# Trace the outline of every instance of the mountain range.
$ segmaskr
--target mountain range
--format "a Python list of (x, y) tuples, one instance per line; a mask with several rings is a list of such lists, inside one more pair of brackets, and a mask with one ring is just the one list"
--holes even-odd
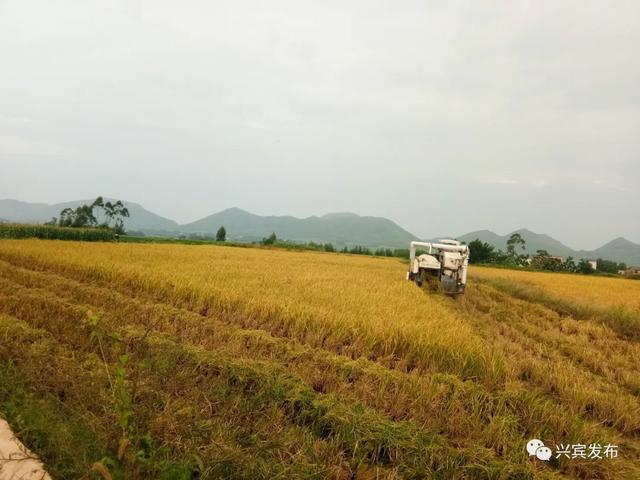
[[(214, 235), (218, 228), (224, 224), (229, 239), (240, 241), (257, 241), (275, 232), (280, 238), (295, 242), (330, 242), (337, 246), (348, 245), (361, 245), (369, 247), (407, 248), (410, 241), (419, 238), (392, 221), (383, 217), (361, 216), (351, 213), (331, 213), (321, 216), (298, 218), (291, 216), (261, 216), (236, 208), (230, 208), (193, 222), (181, 225), (174, 221), (151, 212), (137, 203), (124, 201), (130, 212), (130, 218), (126, 219), (125, 225), (128, 230), (142, 232), (148, 235), (158, 235), (177, 236), (183, 234), (197, 234)], [(507, 241), (511, 234), (519, 232), (526, 242), (526, 253), (533, 253), (537, 250), (545, 250), (554, 255), (571, 256), (575, 258), (603, 258), (632, 265), (640, 265), (640, 245), (621, 237), (613, 240), (595, 250), (574, 250), (548, 235), (536, 233), (526, 229), (520, 229), (505, 235), (499, 235), (489, 230), (474, 231), (454, 238), (468, 243), (477, 238), (505, 251)], [(82, 200), (53, 204), (21, 202), (17, 200), (0, 200), (0, 220), (29, 223), (41, 223), (59, 215), (63, 208), (74, 208), (82, 204), (90, 204), (93, 200)]]
[(593, 259), (601, 258), (624, 263), (628, 265), (640, 265), (640, 245), (621, 237), (616, 238), (594, 250), (575, 250), (565, 245), (559, 241), (545, 234), (536, 233), (526, 229), (520, 229), (502, 236), (488, 230), (475, 231), (456, 237), (461, 241), (468, 243), (477, 238), (484, 242), (488, 243), (499, 249), (506, 250), (507, 241), (513, 233), (518, 233), (522, 236), (526, 243), (525, 253), (533, 254), (538, 250), (545, 250), (551, 254), (566, 257)]
[(274, 232), (281, 238), (296, 242), (334, 243), (338, 245), (354, 244), (378, 247), (394, 247), (405, 246), (416, 237), (390, 220), (381, 217), (361, 216), (351, 213), (330, 213), (319, 217), (313, 216), (302, 219), (290, 216), (259, 216), (237, 208), (231, 208), (179, 227), (181, 231), (189, 233), (213, 233), (222, 225), (235, 238), (246, 240), (262, 239)]
[[(84, 204), (91, 204), (95, 199), (72, 201), (54, 204), (24, 202), (11, 199), (2, 199), (0, 203), (0, 219), (13, 222), (38, 223), (48, 221), (53, 217), (59, 217), (61, 211), (66, 208), (75, 208)], [(126, 228), (150, 232), (175, 231), (179, 229), (178, 223), (151, 212), (135, 202), (124, 202), (130, 213), (130, 218), (125, 221)], [(104, 201), (114, 201), (114, 199), (104, 197)]]

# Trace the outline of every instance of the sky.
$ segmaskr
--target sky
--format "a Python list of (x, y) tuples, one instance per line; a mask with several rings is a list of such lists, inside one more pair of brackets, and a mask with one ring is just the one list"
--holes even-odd
[(284, 1), (0, 0), (0, 197), (51, 203), (105, 195), (139, 203), (182, 224), (235, 205), (258, 214), (306, 216), (345, 211), (389, 218), (420, 237), (453, 236), (482, 228), (503, 234), (522, 227), (553, 236), (573, 248), (593, 249), (619, 235), (640, 243), (640, 4), (636, 1), (461, 2), (455, 1)]

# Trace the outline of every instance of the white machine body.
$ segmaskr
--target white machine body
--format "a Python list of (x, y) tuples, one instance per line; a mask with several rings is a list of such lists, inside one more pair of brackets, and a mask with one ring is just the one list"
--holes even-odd
[[(423, 281), (433, 278), (440, 282), (443, 292), (449, 294), (463, 294), (466, 283), (469, 258), (469, 249), (467, 245), (462, 245), (456, 240), (442, 240), (436, 243), (412, 241), (410, 245), (410, 259), (409, 270), (407, 274), (407, 280), (415, 281), (418, 285), (422, 285)], [(416, 256), (416, 248), (425, 249), (426, 253)]]

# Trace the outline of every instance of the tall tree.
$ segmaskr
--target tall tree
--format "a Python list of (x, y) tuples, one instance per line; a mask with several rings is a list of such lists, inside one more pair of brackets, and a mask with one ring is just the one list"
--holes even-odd
[(115, 229), (117, 233), (124, 233), (124, 218), (129, 217), (129, 212), (122, 202), (118, 201), (112, 204), (111, 202), (104, 202), (103, 197), (99, 196), (89, 205), (84, 204), (75, 209), (67, 208), (61, 211), (58, 223), (60, 226), (77, 228), (86, 227), (95, 227), (99, 224), (94, 212), (94, 208), (100, 208), (104, 211), (105, 217), (104, 227), (110, 228), (111, 221), (115, 220)]
[(577, 267), (576, 266), (575, 261), (572, 256), (568, 256), (570, 257), (567, 257), (563, 265), (563, 269), (568, 272), (576, 272)]
[(469, 243), (470, 255), (469, 260), (473, 263), (489, 263), (495, 259), (495, 247), (488, 243), (484, 242), (477, 238)]
[[(130, 214), (128, 210), (120, 200), (113, 203), (109, 201), (101, 205), (104, 211), (105, 216), (107, 220), (105, 225), (110, 228), (111, 221), (115, 220), (115, 224), (114, 227), (117, 233), (124, 233), (124, 218), (130, 217)], [(98, 198), (102, 201), (101, 197)]]
[(622, 263), (618, 263), (609, 260), (598, 258), (597, 261), (597, 270), (600, 272), (616, 274), (618, 271), (626, 269), (626, 264)]
[(262, 239), (262, 244), (265, 245), (272, 245), (276, 243), (277, 239), (275, 232), (274, 232), (268, 237), (266, 237)]
[(71, 227), (75, 217), (75, 213), (73, 209), (69, 208), (65, 208), (60, 212), (59, 225), (63, 227)]
[(577, 267), (578, 272), (585, 274), (590, 274), (594, 272), (593, 266), (592, 265), (589, 261), (585, 259), (581, 259), (578, 264)]
[(216, 237), (216, 241), (219, 242), (225, 242), (226, 240), (226, 230), (224, 226), (222, 226), (217, 230)]
[(525, 249), (526, 243), (522, 236), (518, 233), (513, 233), (507, 241), (507, 255), (511, 263), (520, 264), (523, 262), (526, 256), (518, 253), (518, 250), (524, 251)]

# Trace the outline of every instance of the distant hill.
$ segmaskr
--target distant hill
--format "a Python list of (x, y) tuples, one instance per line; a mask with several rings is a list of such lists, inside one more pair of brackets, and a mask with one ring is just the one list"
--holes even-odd
[(551, 254), (565, 257), (571, 256), (575, 259), (585, 258), (590, 259), (602, 258), (618, 262), (623, 262), (629, 265), (640, 265), (640, 245), (623, 238), (617, 238), (593, 251), (581, 250), (575, 250), (544, 234), (539, 234), (526, 229), (520, 229), (503, 236), (488, 230), (475, 231), (456, 237), (460, 240), (469, 243), (477, 238), (502, 250), (506, 250), (506, 242), (513, 233), (520, 233), (526, 243), (526, 253), (532, 254), (539, 250), (546, 250)]
[[(175, 221), (162, 217), (147, 210), (139, 204), (123, 200), (130, 212), (131, 217), (125, 220), (125, 229), (151, 234), (174, 235), (194, 233), (214, 235), (220, 226), (224, 225), (230, 239), (244, 241), (258, 241), (274, 232), (280, 238), (296, 242), (305, 242), (332, 243), (336, 245), (362, 245), (372, 247), (407, 248), (409, 242), (417, 237), (386, 218), (376, 217), (364, 217), (351, 213), (333, 213), (318, 217), (298, 218), (291, 216), (259, 216), (237, 208), (230, 208), (185, 225), (180, 225)], [(90, 204), (93, 200), (79, 200), (57, 204), (33, 203), (10, 200), (0, 200), (0, 217), (9, 221), (41, 223), (59, 216), (60, 211), (67, 207), (74, 208), (82, 204)]]
[(274, 232), (281, 238), (296, 242), (328, 242), (340, 245), (362, 245), (374, 247), (406, 248), (409, 242), (417, 237), (386, 218), (356, 215), (352, 213), (332, 213), (319, 217), (298, 218), (290, 216), (259, 216), (237, 208), (231, 208), (180, 227), (181, 232), (214, 234), (220, 226), (224, 225), (231, 238), (242, 240), (259, 240)]
[[(53, 217), (59, 217), (60, 211), (66, 208), (75, 208), (80, 205), (93, 203), (94, 199), (73, 201), (55, 204), (37, 203), (32, 203), (9, 199), (0, 200), (0, 217), (12, 222), (35, 223), (41, 223), (49, 220)], [(174, 231), (178, 230), (178, 224), (174, 221), (160, 216), (145, 209), (139, 204), (123, 200), (130, 213), (130, 218), (125, 219), (125, 228), (130, 230), (153, 231)], [(114, 199), (105, 197), (105, 201)]]
[[(353, 213), (331, 213), (318, 217), (297, 218), (292, 216), (261, 216), (236, 208), (230, 208), (184, 225), (156, 214), (136, 203), (123, 200), (132, 215), (125, 222), (125, 228), (131, 231), (140, 231), (153, 235), (174, 236), (194, 233), (214, 235), (220, 226), (225, 226), (229, 239), (241, 241), (258, 241), (274, 232), (282, 239), (298, 242), (332, 243), (337, 246), (348, 245), (360, 245), (371, 247), (408, 248), (409, 242), (418, 238), (389, 219), (370, 216), (360, 216)], [(505, 235), (499, 235), (489, 230), (479, 230), (456, 237), (467, 244), (477, 238), (506, 251), (506, 242), (512, 233), (520, 233), (526, 242), (526, 252), (530, 254), (538, 250), (546, 250), (552, 254), (567, 257), (596, 259), (603, 258), (632, 265), (640, 265), (640, 245), (623, 238), (617, 238), (593, 251), (573, 250), (554, 238), (525, 229), (520, 229)], [(16, 200), (0, 200), (0, 219), (8, 221), (41, 223), (59, 215), (62, 209), (91, 203), (93, 199), (52, 204), (23, 202)]]
[(506, 250), (508, 240), (512, 234), (518, 233), (526, 240), (526, 248), (525, 252), (530, 254), (534, 253), (538, 250), (546, 250), (551, 254), (564, 256), (573, 255), (576, 251), (549, 236), (545, 234), (539, 234), (526, 229), (520, 229), (503, 236), (488, 230), (475, 231), (458, 237), (458, 240), (468, 243), (477, 238), (502, 250)]
[(640, 245), (632, 242), (624, 238), (619, 237), (591, 252), (579, 251), (579, 257), (584, 253), (589, 253), (591, 258), (604, 258), (620, 262), (624, 262), (628, 265), (640, 265)]

